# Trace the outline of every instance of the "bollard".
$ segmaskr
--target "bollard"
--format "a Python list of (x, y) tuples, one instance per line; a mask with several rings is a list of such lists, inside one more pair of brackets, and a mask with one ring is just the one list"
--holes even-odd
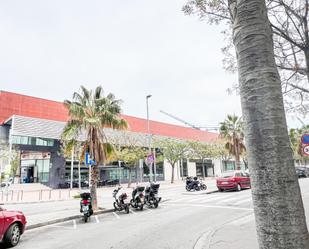
[(68, 199), (70, 199), (70, 188), (68, 191)]
[(49, 190), (49, 200), (51, 200), (51, 190)]

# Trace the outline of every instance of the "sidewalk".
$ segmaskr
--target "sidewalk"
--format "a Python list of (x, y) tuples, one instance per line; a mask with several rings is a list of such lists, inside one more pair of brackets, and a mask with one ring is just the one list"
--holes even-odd
[[(27, 219), (27, 225), (28, 229), (55, 223), (57, 223), (68, 220), (75, 219), (81, 216), (79, 209), (79, 199), (71, 198), (67, 200), (47, 201), (20, 203), (8, 203), (3, 206), (4, 209), (22, 211), (25, 215)], [(159, 192), (163, 201), (186, 193), (185, 188), (185, 182), (181, 181), (176, 181), (173, 185), (168, 182), (160, 182), (160, 188)], [(100, 209), (100, 213), (109, 212), (113, 212), (113, 202), (112, 191), (117, 187), (110, 187), (106, 188), (98, 188), (98, 202)], [(214, 179), (206, 179), (205, 182), (208, 187), (206, 191), (199, 192), (199, 194), (206, 194), (217, 190)], [(132, 189), (137, 184), (133, 183), (130, 188), (127, 188), (127, 184), (123, 184), (121, 190), (129, 194), (129, 198), (131, 197)], [(75, 190), (75, 193), (78, 194), (79, 190)], [(193, 191), (192, 194), (196, 194)]]

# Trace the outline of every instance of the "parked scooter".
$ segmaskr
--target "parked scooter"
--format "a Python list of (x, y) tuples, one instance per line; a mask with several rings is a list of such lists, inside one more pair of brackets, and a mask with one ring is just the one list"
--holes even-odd
[(207, 188), (206, 184), (205, 184), (201, 181), (199, 181), (197, 177), (194, 177), (192, 180), (192, 177), (187, 177), (186, 182), (186, 189), (187, 191), (196, 190), (194, 191), (206, 190)]
[(160, 184), (156, 184), (152, 183), (145, 189), (145, 203), (148, 207), (152, 207), (157, 208), (159, 204), (160, 200), (161, 202), (161, 197), (158, 197), (158, 190), (160, 186)]
[(129, 211), (129, 205), (130, 205), (127, 201), (128, 196), (127, 195), (126, 193), (123, 193), (118, 196), (118, 198), (117, 199), (117, 195), (119, 191), (121, 188), (121, 186), (118, 187), (118, 188), (113, 191), (113, 197), (115, 200), (113, 204), (114, 206), (115, 211), (120, 211), (125, 210), (125, 211), (128, 215)]
[(135, 208), (138, 209), (143, 210), (144, 202), (144, 193), (145, 187), (141, 186), (138, 186), (133, 190), (132, 194), (132, 198), (130, 202), (130, 205)]
[(92, 201), (91, 194), (88, 192), (84, 192), (80, 194), (81, 199), (82, 198), (80, 202), (80, 212), (83, 213), (83, 218), (85, 223), (87, 222), (90, 217), (93, 213), (92, 205)]

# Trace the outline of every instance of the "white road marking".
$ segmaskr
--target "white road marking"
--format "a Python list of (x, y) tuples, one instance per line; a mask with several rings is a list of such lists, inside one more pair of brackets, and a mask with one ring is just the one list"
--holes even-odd
[(120, 219), (120, 216), (114, 212), (113, 211), (114, 216), (118, 219)]
[(94, 216), (96, 220), (96, 223), (100, 223), (100, 221), (96, 215)]
[(230, 209), (239, 210), (253, 211), (253, 208), (247, 208), (231, 206), (226, 206), (214, 205), (210, 205), (194, 204), (187, 204), (183, 203), (179, 204), (170, 203), (166, 203), (166, 204), (163, 205), (166, 206), (184, 206), (195, 207), (212, 208)]
[(131, 210), (130, 210), (131, 213), (135, 215), (137, 214), (133, 211)]
[(226, 203), (227, 202), (231, 202), (237, 200), (241, 200), (245, 198), (249, 198), (247, 196), (243, 197), (245, 196), (238, 196), (234, 197), (236, 196), (228, 198), (227, 198), (220, 201), (216, 202), (216, 204)]
[(250, 222), (253, 220), (254, 220), (254, 216), (255, 215), (252, 214), (248, 215), (244, 217), (231, 222), (229, 224), (237, 226), (240, 226)]
[(238, 201), (234, 203), (233, 204), (233, 205), (237, 205), (242, 204), (247, 202), (251, 202), (252, 201), (251, 196), (250, 198), (243, 200)]
[(76, 229), (77, 227), (76, 220), (73, 220), (73, 229)]

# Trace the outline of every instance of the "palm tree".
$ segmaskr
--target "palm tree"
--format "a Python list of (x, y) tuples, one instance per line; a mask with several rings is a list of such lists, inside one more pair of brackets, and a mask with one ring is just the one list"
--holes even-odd
[(240, 169), (240, 157), (242, 153), (246, 150), (244, 143), (243, 123), (241, 118), (235, 115), (228, 115), (226, 120), (225, 121), (220, 123), (220, 136), (226, 140), (225, 148), (230, 152), (229, 153), (235, 157), (237, 171), (238, 170)]
[[(75, 92), (72, 101), (65, 100), (64, 104), (68, 108), (70, 119), (67, 123), (64, 129), (62, 138), (66, 140), (78, 139), (85, 140), (84, 147), (84, 151), (87, 151), (94, 162), (91, 172), (91, 187), (90, 189), (93, 200), (93, 208), (97, 210), (97, 194), (96, 190), (98, 177), (98, 166), (104, 164), (113, 150), (112, 146), (108, 141), (103, 128), (122, 129), (127, 128), (127, 122), (120, 116), (121, 112), (121, 108), (120, 107), (121, 101), (116, 99), (114, 95), (110, 93), (105, 97), (101, 86), (96, 87), (94, 91), (86, 89), (84, 86), (81, 86), (81, 93)], [(80, 136), (85, 135), (84, 139)]]

